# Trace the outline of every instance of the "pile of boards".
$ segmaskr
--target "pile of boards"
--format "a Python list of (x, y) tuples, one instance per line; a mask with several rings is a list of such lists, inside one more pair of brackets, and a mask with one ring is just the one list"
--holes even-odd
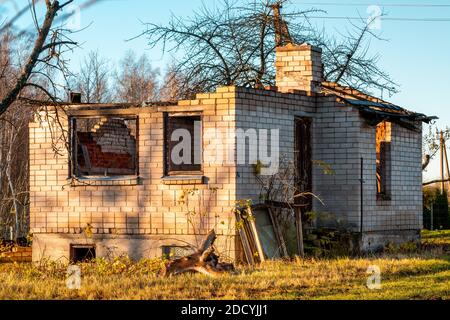
[(277, 209), (273, 206), (264, 204), (264, 205), (249, 206), (235, 210), (237, 227), (241, 241), (246, 261), (251, 265), (265, 261), (265, 259), (276, 259), (289, 257), (284, 239), (283, 234), (274, 211)]
[[(252, 265), (263, 262), (267, 259), (272, 259), (289, 258), (289, 256), (282, 232), (277, 217), (280, 213), (280, 210), (290, 210), (295, 216), (296, 221), (298, 253), (303, 257), (303, 239), (300, 207), (292, 204), (276, 203), (273, 202), (264, 204), (240, 208), (235, 210), (237, 226), (242, 245), (245, 258), (248, 264)], [(187, 272), (197, 272), (213, 276), (219, 275), (225, 273), (235, 273), (234, 265), (230, 263), (221, 262), (219, 256), (215, 251), (214, 243), (217, 237), (215, 231), (211, 230), (208, 234), (200, 247), (194, 253), (178, 259), (172, 260), (165, 264), (161, 271), (161, 276), (169, 276), (181, 274)]]

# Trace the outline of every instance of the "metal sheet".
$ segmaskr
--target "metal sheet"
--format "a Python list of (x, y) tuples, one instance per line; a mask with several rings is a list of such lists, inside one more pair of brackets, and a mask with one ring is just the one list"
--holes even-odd
[(257, 209), (252, 211), (255, 217), (255, 221), (256, 227), (258, 234), (264, 253), (268, 259), (277, 259), (282, 257), (280, 250), (281, 250), (278, 243), (277, 238), (274, 227), (270, 218), (268, 209)]

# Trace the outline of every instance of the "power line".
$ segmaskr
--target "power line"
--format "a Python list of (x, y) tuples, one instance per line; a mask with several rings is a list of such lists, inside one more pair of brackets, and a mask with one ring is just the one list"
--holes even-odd
[[(450, 22), (450, 18), (401, 18), (391, 17), (393, 18), (385, 17), (379, 17), (380, 20), (385, 21), (390, 21), (421, 22)], [(345, 20), (364, 20), (364, 18), (360, 17), (355, 17), (335, 16), (308, 16), (309, 19), (324, 19)]]
[(375, 4), (377, 3), (337, 3), (331, 2), (323, 3), (309, 2), (297, 1), (297, 3), (299, 3), (307, 5), (328, 6), (371, 6), (376, 5), (382, 7), (422, 7), (443, 8), (450, 8), (450, 4), (423, 4), (425, 3), (417, 4), (395, 4), (389, 3), (385, 4), (381, 3)]

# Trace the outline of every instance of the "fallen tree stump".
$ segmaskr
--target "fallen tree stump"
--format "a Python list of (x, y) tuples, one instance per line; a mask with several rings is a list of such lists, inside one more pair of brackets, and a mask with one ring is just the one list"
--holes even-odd
[(215, 253), (215, 249), (213, 245), (217, 237), (214, 230), (211, 230), (208, 234), (200, 248), (195, 253), (181, 258), (170, 261), (165, 265), (161, 271), (161, 276), (167, 276), (176, 275), (188, 272), (205, 274), (211, 276), (216, 276), (228, 272), (236, 272), (233, 263), (227, 263), (219, 262), (219, 256)]

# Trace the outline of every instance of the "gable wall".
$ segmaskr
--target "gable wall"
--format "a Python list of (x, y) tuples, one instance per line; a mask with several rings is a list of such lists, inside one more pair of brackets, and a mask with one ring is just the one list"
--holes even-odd
[[(418, 241), (422, 227), (422, 209), (422, 137), (421, 132), (414, 132), (392, 122), (391, 127), (391, 142), (390, 147), (391, 151), (389, 188), (390, 200), (377, 199), (376, 192), (376, 178), (375, 151), (376, 145), (375, 128), (367, 125), (363, 126), (361, 134), (362, 138), (360, 147), (362, 156), (366, 159), (364, 193), (364, 220), (363, 225), (364, 231), (368, 233), (364, 240), (364, 247), (376, 246), (377, 238), (370, 234), (382, 233), (387, 240), (395, 243), (407, 240)], [(421, 123), (417, 124), (421, 129)], [(390, 234), (394, 238), (388, 238)]]

